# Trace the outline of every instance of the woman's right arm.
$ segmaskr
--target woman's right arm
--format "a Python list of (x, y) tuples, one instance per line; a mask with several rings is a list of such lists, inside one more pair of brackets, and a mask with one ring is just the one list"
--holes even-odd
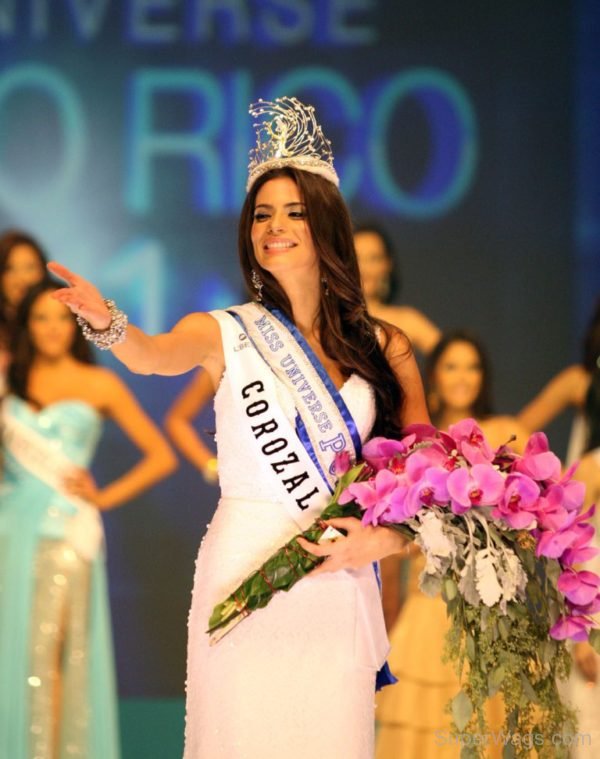
[[(213, 370), (214, 376), (219, 376), (222, 365), (222, 350), (219, 325), (213, 317), (205, 313), (196, 313), (184, 317), (170, 332), (154, 336), (148, 335), (133, 325), (128, 325), (125, 341), (111, 348), (113, 354), (134, 373), (172, 375), (183, 373), (201, 365)], [(101, 331), (110, 327), (111, 318), (103, 297), (96, 287), (86, 280), (60, 264), (53, 262), (47, 266), (51, 272), (67, 282), (69, 286), (54, 292), (53, 297), (66, 305), (74, 314), (79, 315), (88, 322), (93, 329)]]
[(213, 397), (215, 393), (213, 382), (207, 371), (200, 370), (173, 403), (166, 414), (164, 421), (165, 428), (171, 439), (179, 449), (201, 472), (206, 481), (212, 483), (217, 482), (216, 460), (215, 453), (205, 445), (193, 426), (192, 421)]
[(543, 429), (568, 406), (582, 406), (589, 386), (589, 375), (581, 365), (573, 365), (565, 369), (551, 379), (548, 383), (532, 401), (520, 411), (516, 418), (519, 423), (530, 432), (535, 432)]

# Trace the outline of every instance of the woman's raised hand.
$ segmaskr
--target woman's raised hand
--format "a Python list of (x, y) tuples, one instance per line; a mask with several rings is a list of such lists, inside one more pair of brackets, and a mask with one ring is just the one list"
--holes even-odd
[(57, 290), (51, 296), (66, 305), (74, 314), (79, 315), (87, 321), (94, 330), (103, 330), (109, 328), (111, 321), (111, 316), (102, 296), (98, 289), (85, 279), (74, 273), (64, 266), (56, 262), (49, 262), (48, 268), (54, 275), (67, 282), (68, 287)]

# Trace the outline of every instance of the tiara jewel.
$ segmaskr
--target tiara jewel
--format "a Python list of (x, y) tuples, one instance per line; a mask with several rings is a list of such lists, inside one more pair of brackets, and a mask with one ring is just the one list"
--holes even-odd
[(249, 172), (246, 188), (247, 192), (257, 178), (270, 169), (287, 167), (289, 166), (319, 174), (339, 187), (339, 179), (333, 165), (333, 155), (330, 141), (324, 137), (321, 127), (316, 121), (313, 106), (304, 104), (294, 97), (284, 97), (269, 101), (260, 100), (249, 107), (249, 113), (260, 120), (253, 125), (256, 130), (256, 146), (250, 150)]

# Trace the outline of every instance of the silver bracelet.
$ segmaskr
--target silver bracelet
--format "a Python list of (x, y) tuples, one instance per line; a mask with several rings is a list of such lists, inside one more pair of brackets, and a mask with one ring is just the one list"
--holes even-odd
[(111, 321), (109, 326), (103, 330), (97, 330), (91, 327), (88, 321), (78, 314), (76, 320), (82, 331), (85, 338), (90, 341), (101, 350), (106, 350), (125, 341), (128, 322), (128, 317), (122, 310), (118, 309), (114, 301), (106, 298), (104, 302), (108, 309), (111, 316)]

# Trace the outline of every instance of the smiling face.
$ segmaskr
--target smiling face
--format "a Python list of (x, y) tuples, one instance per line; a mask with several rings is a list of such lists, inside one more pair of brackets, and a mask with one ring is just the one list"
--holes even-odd
[(46, 358), (53, 359), (60, 358), (70, 352), (75, 336), (76, 324), (68, 308), (59, 302), (52, 298), (52, 291), (46, 291), (36, 298), (30, 310), (28, 328), (32, 344), (36, 352)]
[(42, 280), (45, 274), (43, 264), (38, 253), (29, 244), (16, 244), (9, 253), (0, 283), (6, 303), (13, 309), (18, 306), (28, 289)]
[(375, 231), (361, 231), (354, 234), (354, 243), (358, 261), (363, 291), (367, 299), (379, 299), (385, 296), (389, 288), (389, 279), (392, 267), (392, 263), (386, 249), (384, 240)]
[(439, 358), (433, 374), (433, 384), (442, 406), (449, 410), (462, 412), (469, 415), (478, 398), (482, 388), (483, 378), (483, 368), (476, 348), (467, 341), (457, 341), (448, 345)]
[(307, 219), (306, 210), (298, 187), (290, 177), (282, 176), (267, 181), (259, 190), (256, 197), (251, 234), (252, 246), (257, 263), (279, 280), (291, 273), (297, 276), (318, 278), (319, 274), (318, 258)]

